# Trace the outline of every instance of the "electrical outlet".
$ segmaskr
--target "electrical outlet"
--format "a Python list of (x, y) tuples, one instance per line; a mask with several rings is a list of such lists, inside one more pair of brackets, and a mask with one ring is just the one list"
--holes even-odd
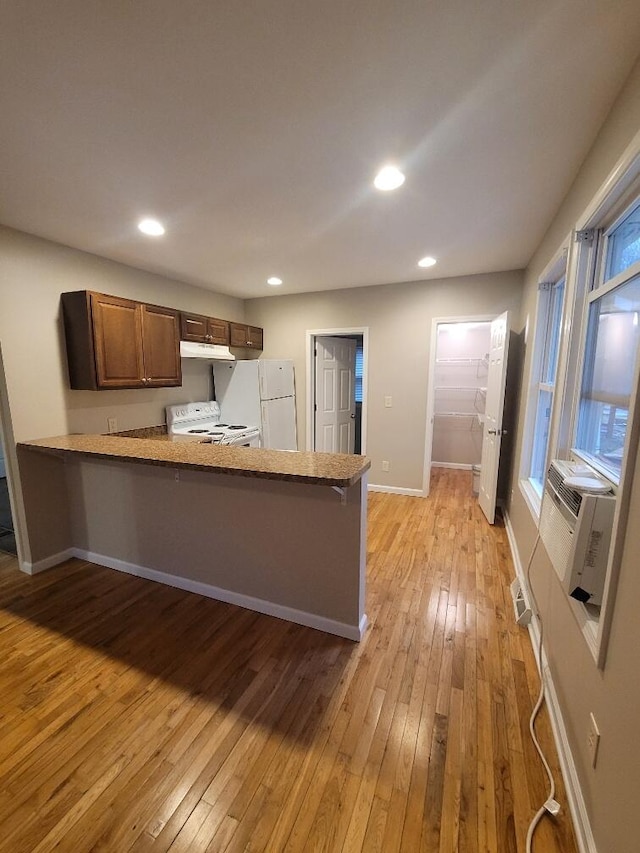
[(382, 469), (384, 472), (388, 472), (390, 469), (390, 465), (389, 461), (386, 461), (386, 460), (382, 462)]
[(384, 399), (384, 406), (388, 408), (392, 407), (392, 397), (390, 396), (385, 396)]
[(589, 714), (589, 730), (587, 739), (587, 743), (592, 765), (595, 769), (600, 741), (600, 733), (594, 717), (592, 713)]
[(109, 433), (113, 433), (117, 432), (117, 418), (113, 417), (107, 418), (107, 427)]

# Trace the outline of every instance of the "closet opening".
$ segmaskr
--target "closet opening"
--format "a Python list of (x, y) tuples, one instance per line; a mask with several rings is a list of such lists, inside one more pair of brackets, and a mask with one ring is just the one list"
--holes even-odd
[(430, 363), (424, 493), (428, 494), (431, 467), (466, 469), (472, 472), (472, 487), (476, 490), (479, 484), (483, 439), (483, 430), (489, 368), (489, 353), (491, 346), (491, 317), (434, 320)]

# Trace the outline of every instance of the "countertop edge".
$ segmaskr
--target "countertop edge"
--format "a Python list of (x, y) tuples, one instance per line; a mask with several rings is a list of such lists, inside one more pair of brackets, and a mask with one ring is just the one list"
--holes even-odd
[[(349, 477), (343, 477), (327, 475), (315, 475), (284, 471), (273, 471), (210, 463), (206, 464), (182, 460), (168, 459), (94, 449), (65, 447), (58, 447), (53, 444), (45, 444), (47, 438), (31, 441), (17, 442), (17, 448), (63, 457), (68, 456), (110, 460), (135, 464), (200, 471), (207, 473), (254, 478), (311, 485), (321, 485), (342, 488), (352, 487), (361, 480), (371, 466), (370, 460), (363, 457), (363, 463), (360, 469)], [(139, 442), (145, 439), (124, 439)]]

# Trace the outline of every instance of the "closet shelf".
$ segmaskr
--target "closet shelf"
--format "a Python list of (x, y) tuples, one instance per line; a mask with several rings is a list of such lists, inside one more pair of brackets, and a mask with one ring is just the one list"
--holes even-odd
[(433, 414), (437, 417), (445, 417), (468, 418), (477, 418), (477, 412), (468, 412), (446, 411), (443, 412), (436, 412)]
[[(465, 407), (467, 401), (472, 408), (475, 411), (457, 412), (451, 412), (450, 416), (474, 416), (477, 414), (484, 415), (486, 400), (486, 387), (482, 387), (469, 385), (440, 385), (434, 387), (434, 391), (441, 394), (445, 399), (449, 398), (448, 402), (453, 404), (457, 403)], [(455, 398), (456, 392), (468, 396)], [(440, 402), (445, 402), (442, 398)]]
[(467, 358), (436, 358), (436, 364), (458, 364), (463, 365), (488, 364), (488, 355), (483, 357)]
[(486, 388), (481, 389), (476, 385), (441, 385), (433, 387), (436, 392), (441, 391), (475, 391), (483, 391), (486, 395)]
[(434, 421), (440, 419), (452, 419), (462, 424), (465, 420), (469, 422), (464, 425), (464, 429), (475, 430), (482, 427), (484, 422), (484, 415), (477, 412), (467, 412), (447, 411), (443, 412), (434, 412)]

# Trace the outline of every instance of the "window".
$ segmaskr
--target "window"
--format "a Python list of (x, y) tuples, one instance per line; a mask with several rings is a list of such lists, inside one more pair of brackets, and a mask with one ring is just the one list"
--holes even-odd
[(355, 357), (355, 403), (362, 403), (363, 370), (363, 342), (360, 338), (357, 343)]
[[(555, 284), (539, 293), (538, 310), (526, 423), (523, 439), (519, 487), (531, 511), (540, 514), (541, 502), (536, 501), (549, 457), (581, 459), (610, 480), (616, 503), (601, 607), (580, 603), (569, 597), (570, 607), (597, 665), (603, 668), (613, 619), (615, 590), (625, 547), (629, 502), (640, 435), (640, 328), (640, 136), (639, 132), (576, 222), (563, 270), (554, 258), (542, 278)], [(563, 298), (553, 287), (565, 290)]]
[(606, 271), (604, 279), (607, 281), (626, 270), (634, 264), (640, 261), (640, 204), (637, 204), (622, 220), (617, 226), (613, 228), (607, 238), (606, 262), (605, 267)]
[(589, 297), (587, 333), (574, 449), (615, 483), (619, 485), (629, 417), (629, 411), (636, 373), (636, 365), (640, 344), (640, 205), (636, 204), (599, 238), (603, 255), (602, 271)]
[(566, 263), (564, 253), (551, 270), (554, 280), (539, 284), (539, 292), (529, 408), (527, 445), (529, 450), (523, 458), (524, 491), (533, 510), (539, 514), (547, 462), (550, 434), (551, 417), (556, 379), (565, 287), (564, 271)]

